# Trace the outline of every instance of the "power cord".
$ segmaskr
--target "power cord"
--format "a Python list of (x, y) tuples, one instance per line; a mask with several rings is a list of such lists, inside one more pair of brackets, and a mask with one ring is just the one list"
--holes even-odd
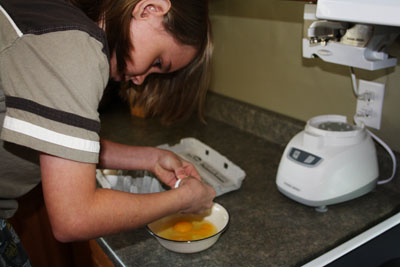
[(388, 178), (384, 180), (380, 180), (376, 183), (379, 184), (385, 184), (389, 182), (394, 178), (396, 171), (397, 165), (396, 158), (393, 152), (390, 148), (390, 147), (374, 134), (370, 131), (367, 129), (366, 129), (369, 134), (381, 145), (382, 145), (389, 154), (390, 155), (393, 162), (393, 164), (392, 175)]
[[(393, 164), (392, 175), (388, 178), (384, 180), (379, 180), (377, 183), (378, 185), (385, 184), (391, 181), (394, 177), (396, 172), (397, 164), (396, 158), (393, 151), (391, 149), (386, 143), (369, 130), (368, 130), (362, 122), (360, 124), (360, 121), (356, 118), (360, 115), (359, 114), (355, 114), (353, 119), (356, 124), (357, 125), (362, 127), (366, 129), (367, 133), (386, 150), (391, 157)], [(352, 81), (352, 87), (355, 94), (357, 98), (364, 97), (359, 95), (356, 77), (354, 71), (354, 70), (351, 66), (350, 69), (350, 74)]]
[(357, 82), (353, 67), (350, 67), (350, 74), (352, 82), (352, 86), (354, 93), (358, 99), (359, 96)]

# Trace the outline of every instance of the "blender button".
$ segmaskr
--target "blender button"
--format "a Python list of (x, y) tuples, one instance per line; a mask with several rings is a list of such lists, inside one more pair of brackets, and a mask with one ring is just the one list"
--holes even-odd
[(298, 159), (298, 158), (300, 155), (300, 151), (296, 150), (294, 150), (292, 154), (292, 156), (294, 159)]
[(305, 159), (305, 161), (304, 162), (308, 164), (314, 163), (313, 162), (315, 159), (315, 157), (310, 155)]

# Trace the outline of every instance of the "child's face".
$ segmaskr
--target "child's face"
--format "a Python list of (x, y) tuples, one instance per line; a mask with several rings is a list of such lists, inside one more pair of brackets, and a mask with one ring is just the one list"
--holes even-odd
[[(141, 85), (146, 77), (152, 73), (168, 73), (173, 72), (185, 66), (191, 62), (197, 53), (197, 49), (191, 46), (179, 44), (168, 32), (166, 32), (162, 23), (162, 16), (150, 16), (146, 19), (137, 19), (133, 18), (130, 25), (131, 33), (131, 37), (133, 48), (130, 52), (130, 56), (131, 60), (126, 62), (126, 68), (124, 73), (118, 72), (115, 54), (111, 57), (111, 77), (117, 81), (126, 81), (131, 80), (134, 84)], [(153, 8), (151, 6), (147, 8)]]

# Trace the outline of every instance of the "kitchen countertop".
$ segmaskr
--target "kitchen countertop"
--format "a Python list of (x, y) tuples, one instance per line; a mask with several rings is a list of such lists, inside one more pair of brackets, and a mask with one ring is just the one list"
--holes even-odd
[[(392, 182), (379, 186), (371, 193), (347, 202), (329, 206), (327, 212), (321, 213), (312, 208), (293, 201), (281, 194), (277, 189), (275, 182), (278, 165), (285, 146), (280, 143), (271, 141), (210, 117), (206, 118), (206, 126), (194, 117), (187, 122), (168, 127), (160, 124), (157, 120), (132, 117), (127, 109), (122, 106), (109, 109), (101, 113), (102, 127), (102, 137), (126, 144), (155, 146), (166, 143), (173, 144), (179, 143), (182, 138), (193, 137), (208, 145), (225, 156), (245, 171), (246, 176), (240, 189), (218, 197), (214, 200), (226, 208), (230, 214), (230, 226), (214, 246), (202, 252), (193, 254), (178, 254), (165, 249), (143, 228), (103, 237), (97, 241), (116, 266), (280, 266), (299, 266), (333, 248), (400, 211), (400, 180), (397, 176)], [(391, 164), (384, 164), (383, 174), (390, 173)]]

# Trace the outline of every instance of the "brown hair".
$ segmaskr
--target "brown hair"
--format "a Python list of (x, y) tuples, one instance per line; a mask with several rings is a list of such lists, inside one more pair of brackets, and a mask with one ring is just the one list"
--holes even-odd
[[(208, 0), (171, 0), (171, 8), (164, 17), (164, 28), (178, 41), (182, 44), (196, 47), (199, 51), (196, 57), (185, 67), (172, 73), (166, 74), (151, 74), (142, 85), (136, 85), (122, 86), (122, 88), (128, 88), (126, 93), (133, 99), (133, 103), (144, 107), (146, 115), (160, 116), (165, 123), (187, 118), (197, 109), (199, 116), (203, 118), (203, 107), (210, 79), (210, 67), (212, 51), (211, 27), (208, 15)], [(70, 1), (85, 12), (92, 20), (97, 22), (104, 20), (107, 37), (111, 54), (115, 49), (119, 72), (126, 68), (125, 62), (129, 59), (129, 52), (132, 47), (129, 30), (129, 23), (131, 19), (132, 10), (140, 0), (72, 0)]]

